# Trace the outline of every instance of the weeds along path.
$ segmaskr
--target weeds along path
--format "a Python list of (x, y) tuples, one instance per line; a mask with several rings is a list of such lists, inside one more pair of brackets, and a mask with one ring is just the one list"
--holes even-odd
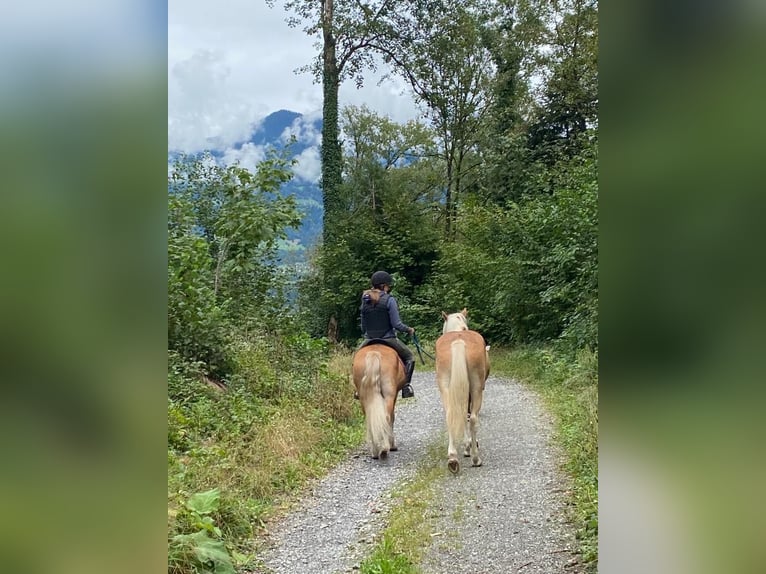
[(462, 459), (461, 472), (455, 477), (447, 472), (443, 412), (433, 372), (414, 373), (415, 400), (397, 401), (395, 429), (399, 451), (390, 453), (388, 460), (371, 460), (365, 445), (315, 485), (311, 491), (290, 514), (272, 528), (269, 548), (260, 556), (264, 565), (262, 571), (277, 574), (332, 574), (358, 571), (359, 563), (370, 553), (375, 536), (384, 529), (393, 490), (405, 488), (434, 443), (443, 442), (444, 457), (439, 462), (445, 473), (433, 484), (431, 513), (423, 517), (431, 526), (433, 544), (426, 551), (421, 567), (424, 573), (555, 573), (579, 571), (570, 551), (576, 544), (564, 517), (565, 485), (556, 468), (557, 456), (550, 444), (551, 422), (534, 394), (515, 382), (489, 378), (480, 420), (479, 439), (485, 466), (473, 469), (468, 458)]

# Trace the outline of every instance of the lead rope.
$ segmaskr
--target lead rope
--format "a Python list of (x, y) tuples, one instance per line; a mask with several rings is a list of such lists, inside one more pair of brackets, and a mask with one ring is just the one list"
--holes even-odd
[(425, 362), (423, 358), (423, 352), (430, 358), (435, 361), (435, 358), (422, 348), (419, 342), (417, 335), (413, 332), (412, 337), (413, 341), (416, 347), (417, 351), (423, 365), (425, 365)]

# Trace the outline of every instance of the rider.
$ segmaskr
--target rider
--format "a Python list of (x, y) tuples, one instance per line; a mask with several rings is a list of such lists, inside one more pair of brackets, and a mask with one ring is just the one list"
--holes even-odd
[(411, 384), (411, 380), (415, 365), (415, 361), (412, 351), (395, 336), (395, 330), (413, 335), (415, 331), (413, 327), (408, 327), (400, 319), (397, 301), (390, 293), (391, 286), (393, 282), (391, 275), (385, 271), (376, 271), (371, 278), (371, 284), (374, 289), (364, 291), (360, 310), (361, 316), (361, 326), (365, 340), (364, 346), (369, 339), (384, 339), (388, 345), (396, 350), (404, 363), (407, 378), (401, 394), (402, 398), (407, 398), (415, 396)]

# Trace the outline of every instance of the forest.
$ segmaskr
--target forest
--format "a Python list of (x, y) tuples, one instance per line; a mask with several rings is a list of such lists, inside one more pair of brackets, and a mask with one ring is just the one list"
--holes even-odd
[[(279, 260), (279, 242), (302, 221), (295, 199), (280, 190), (292, 177), (292, 160), (276, 150), (253, 171), (212, 161), (210, 157), (177, 160), (168, 175), (168, 528), (170, 572), (233, 572), (253, 561), (253, 540), (283, 499), (311, 477), (320, 475), (362, 439), (361, 417), (347, 377), (348, 357), (360, 339), (359, 300), (374, 270), (390, 271), (402, 316), (428, 347), (441, 331), (440, 313), (468, 309), (470, 324), (495, 348), (520, 352), (578, 370), (586, 360), (589, 370), (582, 387), (595, 388), (598, 341), (598, 9), (593, 0), (416, 0), (412, 1), (292, 0), (285, 3), (288, 23), (319, 39), (316, 60), (305, 65), (323, 86), (322, 178), (323, 216), (322, 240), (310, 255), (308, 265), (290, 266)], [(338, 92), (364, 81), (365, 71), (379, 68), (405, 79), (422, 111), (422, 119), (401, 125), (367, 107), (338, 107)], [(574, 466), (590, 493), (583, 516), (584, 552), (595, 552), (595, 452), (590, 453), (584, 478)]]

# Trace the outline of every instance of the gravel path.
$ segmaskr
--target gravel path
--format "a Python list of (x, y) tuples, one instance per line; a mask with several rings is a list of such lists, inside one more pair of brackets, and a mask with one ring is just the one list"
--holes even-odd
[(484, 466), (472, 469), (469, 458), (462, 458), (460, 475), (452, 476), (446, 470), (446, 447), (443, 412), (433, 372), (416, 372), (412, 380), (417, 399), (397, 401), (395, 432), (399, 451), (390, 453), (388, 460), (371, 460), (366, 445), (318, 482), (297, 508), (272, 529), (270, 548), (260, 556), (269, 572), (276, 574), (336, 574), (354, 571), (370, 551), (374, 534), (383, 528), (392, 490), (414, 475), (430, 444), (444, 440), (444, 475), (442, 482), (435, 484), (434, 541), (422, 564), (424, 574), (461, 573), (555, 573), (580, 571), (570, 551), (575, 545), (571, 527), (564, 522), (564, 493), (566, 484), (556, 470), (556, 454), (548, 443), (552, 424), (535, 395), (515, 382), (489, 377), (480, 419), (479, 438)]

